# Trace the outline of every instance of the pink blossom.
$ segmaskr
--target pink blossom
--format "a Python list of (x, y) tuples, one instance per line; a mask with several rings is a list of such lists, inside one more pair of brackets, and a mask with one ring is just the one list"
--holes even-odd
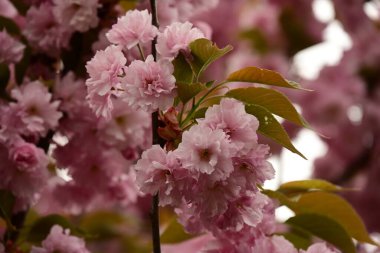
[(46, 182), (48, 174), (47, 167), (48, 163), (48, 159), (43, 150), (38, 148), (34, 145), (26, 142), (21, 139), (13, 140), (9, 145), (9, 148), (0, 144), (0, 160), (2, 161), (0, 165), (0, 179), (1, 177), (0, 188), (10, 190), (16, 197), (18, 201), (18, 209), (26, 209), (31, 203), (36, 200), (36, 194), (41, 191)]
[(152, 25), (152, 15), (146, 10), (141, 11), (137, 10), (129, 11), (123, 16), (118, 18), (117, 23), (112, 26), (112, 28), (106, 35), (109, 41), (112, 43), (126, 47), (128, 50), (140, 43), (143, 44), (153, 40), (156, 35), (158, 31), (156, 27)]
[(183, 51), (189, 52), (189, 44), (193, 41), (197, 39), (205, 37), (203, 33), (197, 28), (193, 28), (192, 24), (188, 22), (183, 23), (175, 22), (165, 28), (164, 31), (158, 34), (157, 43), (157, 50), (162, 57), (173, 58), (177, 55), (180, 50), (185, 50)]
[(214, 130), (217, 129), (221, 129), (227, 136), (232, 145), (234, 145), (240, 154), (246, 152), (254, 146), (257, 145), (257, 136), (256, 132), (258, 128), (259, 124), (258, 120), (252, 115), (246, 113), (245, 109), (244, 104), (234, 99), (226, 98), (222, 99), (219, 105), (215, 105), (209, 108), (206, 112), (205, 119), (199, 120), (199, 124), (203, 126), (207, 126)]
[(120, 203), (123, 206), (130, 205), (128, 204), (134, 203), (137, 201), (138, 193), (138, 189), (136, 183), (136, 176), (134, 170), (130, 170), (129, 174), (121, 174), (120, 176), (113, 178), (108, 188), (108, 193), (107, 199), (108, 197), (111, 201), (113, 200), (118, 202), (116, 203)]
[(5, 253), (5, 249), (4, 245), (0, 242), (0, 253)]
[(12, 18), (16, 17), (18, 13), (17, 10), (12, 4), (9, 0), (0, 0), (0, 15), (8, 18)]
[(0, 63), (7, 63), (5, 64), (15, 63), (19, 62), (22, 59), (25, 46), (17, 40), (10, 36), (7, 32), (7, 31), (1, 31), (0, 34), (0, 42), (1, 46), (0, 51)]
[(312, 245), (305, 251), (304, 250), (300, 250), (300, 253), (337, 253), (338, 251), (329, 247), (324, 243), (316, 243)]
[(232, 162), (231, 158), (234, 154), (228, 139), (227, 135), (220, 129), (213, 130), (207, 127), (195, 125), (189, 130), (183, 133), (182, 140), (176, 151), (177, 156), (181, 161), (184, 168), (194, 171), (211, 175), (215, 181), (227, 178), (233, 170)]
[(99, 19), (97, 16), (98, 0), (53, 0), (54, 4), (53, 11), (57, 19), (62, 26), (68, 26), (72, 29), (80, 32), (84, 32), (98, 25)]
[(49, 234), (42, 243), (42, 247), (37, 247), (33, 246), (31, 252), (32, 253), (52, 253), (56, 252), (77, 253), (90, 253), (86, 248), (84, 240), (80, 238), (70, 235), (70, 229), (64, 229), (58, 225), (54, 225), (51, 229)]
[(273, 236), (271, 237), (262, 237), (257, 240), (253, 249), (252, 253), (264, 253), (262, 252), (269, 253), (297, 253), (297, 251), (292, 244), (283, 237), (281, 236)]
[(127, 61), (119, 47), (112, 45), (103, 50), (97, 51), (94, 57), (85, 65), (90, 78), (85, 81), (88, 89), (88, 98), (90, 106), (98, 116), (109, 116), (112, 109), (111, 95), (117, 94), (120, 84), (120, 76), (124, 74), (124, 68)]
[(51, 56), (57, 56), (59, 53), (61, 48), (67, 48), (72, 32), (65, 27), (59, 24), (53, 15), (52, 6), (49, 2), (43, 3), (38, 7), (32, 6), (28, 11), (26, 15), (26, 19), (25, 26), (23, 33), (26, 37), (31, 45), (38, 50), (46, 53)]
[(43, 136), (47, 133), (48, 130), (57, 127), (58, 121), (62, 116), (62, 113), (58, 111), (59, 101), (51, 101), (52, 97), (47, 88), (39, 81), (33, 81), (35, 82), (28, 83), (16, 88), (11, 91), (11, 97), (18, 102), (9, 104), (17, 114), (14, 116), (20, 117), (20, 121), (24, 124), (25, 132), (20, 132), (23, 134), (35, 135), (35, 134)]
[(135, 108), (141, 108), (149, 112), (152, 112), (158, 109), (165, 110), (169, 108), (173, 103), (175, 95), (175, 79), (173, 75), (174, 67), (168, 60), (162, 59), (157, 62), (153, 61), (153, 56), (149, 55), (145, 61), (136, 60), (131, 63), (127, 69), (126, 72), (123, 85), (125, 89), (125, 93), (124, 100), (131, 106)]

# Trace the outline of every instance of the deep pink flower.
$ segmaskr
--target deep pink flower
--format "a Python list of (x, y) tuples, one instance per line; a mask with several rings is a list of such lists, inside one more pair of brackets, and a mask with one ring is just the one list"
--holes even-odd
[(167, 60), (162, 59), (157, 62), (153, 61), (153, 56), (149, 55), (145, 61), (136, 60), (131, 63), (127, 69), (126, 72), (123, 85), (125, 90), (124, 100), (131, 106), (135, 108), (141, 108), (149, 112), (152, 112), (158, 109), (165, 110), (169, 108), (173, 103), (175, 95), (175, 77), (172, 75), (174, 70), (172, 63)]
[(99, 7), (98, 0), (53, 0), (54, 4), (53, 11), (57, 19), (62, 26), (67, 26), (76, 31), (83, 32), (95, 27), (98, 25), (99, 19), (97, 16), (97, 8)]
[(112, 28), (106, 35), (109, 41), (114, 44), (120, 45), (129, 49), (130, 49), (140, 43), (143, 44), (152, 41), (157, 34), (157, 28), (152, 25), (152, 15), (146, 10), (141, 11), (137, 10), (128, 11), (124, 16), (118, 18), (117, 23), (112, 26)]
[(197, 39), (205, 37), (203, 33), (197, 28), (193, 28), (192, 24), (188, 22), (182, 23), (176, 22), (166, 27), (164, 31), (158, 34), (157, 43), (157, 50), (162, 57), (167, 58), (175, 58), (180, 50), (189, 51), (189, 44), (193, 41)]
[(11, 63), (16, 63), (20, 61), (22, 59), (25, 46), (17, 40), (10, 36), (7, 32), (7, 31), (2, 30), (4, 31), (0, 31), (0, 63), (10, 64)]
[(70, 235), (69, 229), (64, 229), (58, 225), (54, 225), (51, 229), (49, 234), (42, 243), (42, 247), (37, 247), (33, 246), (31, 252), (32, 253), (52, 253), (56, 252), (75, 253), (90, 253), (86, 248), (84, 240), (80, 238)]

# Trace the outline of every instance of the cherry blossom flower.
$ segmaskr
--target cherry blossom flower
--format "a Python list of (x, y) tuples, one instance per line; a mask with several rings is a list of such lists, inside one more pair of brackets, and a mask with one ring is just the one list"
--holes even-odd
[(74, 236), (70, 235), (70, 229), (64, 229), (58, 225), (54, 225), (51, 229), (49, 234), (42, 243), (42, 247), (37, 247), (33, 246), (31, 252), (32, 253), (52, 253), (57, 252), (78, 253), (90, 253), (86, 248), (84, 240)]
[(181, 23), (175, 22), (165, 28), (164, 31), (158, 34), (157, 43), (157, 50), (162, 57), (168, 58), (172, 58), (176, 57), (179, 51), (182, 50), (189, 52), (189, 44), (193, 41), (197, 39), (206, 37), (198, 28), (194, 28), (190, 22)]
[(123, 75), (126, 62), (127, 61), (119, 47), (112, 45), (103, 50), (97, 51), (94, 57), (85, 65), (90, 78), (85, 81), (88, 89), (88, 94), (87, 98), (91, 107), (95, 112), (97, 116), (102, 116), (109, 117), (113, 107), (111, 99), (111, 95), (116, 95), (120, 87), (121, 75)]
[(153, 56), (149, 55), (145, 61), (136, 60), (131, 63), (127, 69), (123, 81), (123, 85), (125, 92), (124, 99), (128, 104), (134, 108), (140, 108), (148, 112), (152, 112), (158, 109), (162, 110), (166, 110), (172, 105), (176, 94), (175, 89), (175, 77), (172, 75), (174, 70), (172, 63), (167, 60), (162, 59), (157, 62), (153, 61)]
[(316, 243), (308, 247), (308, 249), (306, 251), (302, 250), (300, 250), (300, 253), (338, 253), (338, 251), (332, 248), (328, 247), (327, 246), (325, 243)]
[(12, 37), (6, 31), (2, 30), (4, 31), (0, 31), (0, 44), (2, 45), (0, 49), (0, 63), (7, 63), (5, 64), (15, 63), (19, 62), (22, 59), (25, 46), (21, 43)]
[(59, 23), (63, 26), (68, 26), (72, 29), (81, 32), (85, 32), (92, 28), (96, 27), (98, 25), (99, 19), (97, 15), (98, 0), (54, 0), (53, 12)]
[(146, 10), (141, 11), (137, 10), (129, 11), (123, 16), (118, 18), (117, 23), (113, 25), (110, 31), (106, 35), (109, 41), (114, 44), (120, 45), (129, 49), (139, 44), (139, 43), (143, 44), (152, 41), (157, 34), (158, 30), (155, 26), (152, 25), (152, 15)]
[(297, 253), (297, 251), (292, 244), (283, 237), (281, 236), (273, 236), (271, 237), (262, 237), (258, 239), (255, 243), (255, 245), (252, 252), (255, 253), (260, 253), (264, 252), (269, 253)]
[(32, 6), (28, 11), (25, 18), (26, 18), (25, 27), (23, 30), (23, 33), (26, 37), (31, 45), (38, 50), (46, 53), (51, 56), (57, 56), (59, 53), (61, 48), (67, 48), (69, 43), (72, 32), (65, 26), (60, 25), (55, 18), (52, 9), (52, 5), (48, 2), (44, 2), (46, 3), (41, 3), (38, 7)]
[(39, 135), (44, 136), (49, 129), (54, 129), (58, 124), (58, 120), (62, 117), (62, 113), (57, 110), (60, 102), (58, 101), (52, 101), (52, 94), (49, 93), (47, 88), (39, 81), (35, 81), (23, 85), (11, 91), (11, 97), (17, 101), (17, 103), (11, 103), (10, 106), (12, 110), (17, 114), (13, 116), (20, 118), (17, 120), (23, 123), (23, 127), (19, 128), (20, 134), (33, 135)]

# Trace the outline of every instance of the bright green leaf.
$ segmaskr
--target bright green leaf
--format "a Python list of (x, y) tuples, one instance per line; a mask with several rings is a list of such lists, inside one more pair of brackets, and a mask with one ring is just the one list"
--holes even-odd
[(343, 227), (338, 223), (332, 219), (322, 215), (310, 213), (306, 214), (301, 214), (291, 218), (286, 221), (286, 223), (297, 228), (299, 228), (316, 236), (334, 245), (344, 253), (355, 253), (356, 251), (351, 237)]
[(278, 190), (283, 193), (288, 194), (286, 193), (291, 193), (304, 192), (314, 190), (318, 190), (332, 192), (337, 192), (343, 190), (340, 186), (337, 186), (327, 181), (318, 179), (313, 179), (309, 180), (305, 180), (293, 181), (285, 183), (280, 186)]
[(269, 111), (265, 108), (259, 105), (246, 105), (246, 112), (255, 116), (260, 122), (258, 132), (263, 135), (275, 141), (289, 150), (297, 154), (306, 159), (306, 157), (294, 147), (288, 135), (282, 126)]
[(241, 69), (232, 73), (227, 77), (227, 81), (234, 82), (242, 82), (257, 83), (274, 86), (297, 89), (302, 89), (298, 83), (284, 79), (280, 74), (274, 71), (260, 68), (256, 67), (247, 67), (242, 69)]
[(182, 53), (179, 53), (177, 57), (172, 62), (174, 66), (174, 72), (173, 74), (176, 79), (177, 84), (178, 83), (184, 83), (189, 84), (193, 82), (194, 73), (190, 65), (185, 57)]
[(284, 94), (275, 90), (265, 88), (257, 87), (251, 87), (247, 88), (240, 88), (231, 90), (225, 94), (226, 96), (234, 98), (243, 102), (249, 104), (259, 105), (265, 108), (272, 113), (277, 115), (298, 125), (307, 127), (307, 124), (301, 115), (297, 111), (294, 106)]
[(312, 213), (326, 216), (340, 224), (352, 237), (361, 242), (370, 243), (376, 245), (369, 235), (363, 222), (360, 217), (349, 203), (341, 197), (335, 194), (319, 191), (302, 194), (297, 202), (297, 209), (293, 210), (298, 214), (308, 213)]
[(194, 41), (190, 43), (190, 47), (193, 58), (192, 62), (192, 66), (194, 71), (196, 75), (197, 80), (203, 72), (210, 64), (226, 54), (232, 50), (232, 46), (229, 45), (221, 49), (216, 46), (212, 41), (202, 38)]
[(182, 83), (177, 83), (177, 89), (178, 95), (182, 102), (185, 103), (192, 99), (193, 98), (202, 91), (206, 89), (206, 88), (203, 84), (199, 83), (190, 84)]
[(267, 190), (263, 190), (262, 193), (273, 199), (275, 199), (281, 204), (279, 205), (284, 205), (288, 207), (293, 210), (296, 209), (297, 209), (296, 202), (292, 201), (292, 200), (282, 193), (277, 191)]
[(183, 226), (178, 222), (176, 218), (173, 218), (168, 225), (161, 235), (161, 243), (178, 243), (192, 238), (193, 236), (185, 232)]

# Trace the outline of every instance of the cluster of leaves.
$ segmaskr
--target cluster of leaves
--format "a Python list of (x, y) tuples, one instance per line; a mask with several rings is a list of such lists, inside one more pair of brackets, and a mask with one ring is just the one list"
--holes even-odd
[[(226, 80), (216, 83), (215, 81), (201, 82), (201, 75), (209, 65), (232, 50), (231, 46), (220, 49), (212, 42), (206, 39), (198, 39), (190, 44), (191, 55), (179, 54), (174, 61), (175, 70), (174, 74), (177, 81), (178, 96), (183, 108), (178, 120), (181, 127), (185, 130), (195, 122), (195, 119), (203, 117), (208, 107), (214, 104), (218, 104), (221, 99), (225, 97), (237, 99), (245, 104), (247, 113), (254, 115), (260, 121), (259, 133), (275, 141), (284, 147), (306, 159), (304, 155), (294, 147), (288, 135), (282, 126), (276, 118), (275, 115), (302, 127), (308, 127), (307, 123), (297, 111), (289, 99), (281, 92), (273, 89), (255, 86), (244, 88), (229, 89), (228, 83), (236, 82), (240, 82), (260, 84), (277, 87), (295, 89), (303, 89), (296, 83), (285, 79), (279, 73), (270, 70), (253, 67), (247, 67), (236, 71), (227, 76)], [(186, 105), (192, 100), (192, 105), (186, 114), (186, 118), (182, 119)], [(220, 92), (225, 89), (229, 90), (225, 93)]]

